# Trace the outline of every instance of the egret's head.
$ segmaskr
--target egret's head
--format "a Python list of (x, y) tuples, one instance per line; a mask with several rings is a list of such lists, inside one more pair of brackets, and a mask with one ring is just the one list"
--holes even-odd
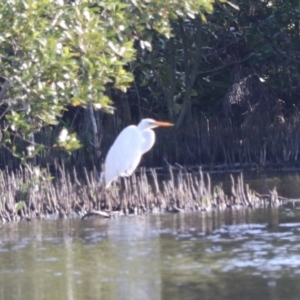
[(174, 126), (174, 124), (173, 123), (158, 121), (148, 118), (144, 119), (142, 119), (138, 125), (138, 128), (142, 130), (148, 129), (152, 129), (158, 127), (167, 127)]

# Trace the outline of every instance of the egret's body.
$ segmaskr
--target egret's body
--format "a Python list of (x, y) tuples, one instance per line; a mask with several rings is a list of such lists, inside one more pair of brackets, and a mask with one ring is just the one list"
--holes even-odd
[(137, 167), (141, 159), (142, 155), (151, 149), (155, 142), (155, 134), (152, 129), (159, 126), (173, 126), (173, 124), (166, 122), (161, 122), (150, 119), (143, 119), (137, 126), (131, 125), (122, 130), (109, 150), (105, 160), (104, 169), (102, 174), (101, 181), (105, 180), (105, 188), (109, 187), (111, 183), (119, 177), (130, 176)]

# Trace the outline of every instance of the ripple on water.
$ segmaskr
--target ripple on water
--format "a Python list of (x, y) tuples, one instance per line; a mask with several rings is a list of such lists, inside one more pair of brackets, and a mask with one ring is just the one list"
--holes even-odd
[[(300, 264), (300, 234), (299, 236), (300, 223), (287, 223), (278, 225), (277, 230), (270, 232), (266, 224), (261, 225), (255, 224), (235, 225), (223, 226), (219, 229), (215, 230), (211, 236), (206, 237), (209, 246), (205, 248), (206, 253), (214, 255), (214, 262), (211, 266), (212, 270), (220, 270), (227, 272), (239, 269), (257, 269), (253, 273), (261, 274), (265, 272), (278, 272), (281, 270), (286, 269), (299, 272)], [(218, 256), (218, 252), (224, 252), (224, 248), (227, 252)], [(282, 228), (289, 229), (283, 231)]]
[(280, 229), (281, 228), (291, 228), (300, 229), (300, 223), (296, 222), (294, 223), (282, 223), (278, 225)]
[(56, 257), (48, 257), (44, 258), (37, 258), (36, 261), (39, 262), (54, 262), (58, 261), (58, 258)]

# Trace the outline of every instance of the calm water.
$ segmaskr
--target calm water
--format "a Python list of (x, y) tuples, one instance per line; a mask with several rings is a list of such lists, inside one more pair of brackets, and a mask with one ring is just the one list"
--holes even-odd
[(109, 220), (93, 219), (82, 221), (49, 221), (3, 225), (0, 229), (0, 299), (225, 299), (231, 300), (236, 299), (299, 299), (300, 291), (300, 215), (298, 211), (282, 210), (249, 211), (245, 212), (201, 214), (182, 214), (157, 216), (127, 217)]
[(259, 300), (300, 299), (300, 210), (280, 209), (267, 210), (204, 213), (125, 217), (108, 220), (101, 219), (52, 221), (39, 221), (28, 223), (8, 224), (0, 225), (0, 299), (129, 299), (167, 299), (244, 300), (252, 299)]

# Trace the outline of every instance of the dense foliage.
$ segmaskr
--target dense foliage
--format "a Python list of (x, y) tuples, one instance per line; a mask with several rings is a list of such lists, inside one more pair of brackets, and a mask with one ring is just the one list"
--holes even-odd
[[(80, 147), (79, 139), (84, 148), (72, 154), (78, 164), (94, 164), (103, 155), (121, 128), (146, 116), (174, 120), (176, 128), (167, 143), (158, 136), (158, 145), (148, 157), (148, 161), (166, 156), (171, 160), (183, 163), (233, 163), (237, 162), (265, 164), (269, 162), (297, 162), (300, 142), (299, 97), (300, 90), (299, 79), (300, 68), (299, 35), (300, 4), (294, 0), (237, 0), (229, 2), (208, 0), (161, 1), (77, 0), (10, 0), (0, 6), (0, 51), (2, 87), (0, 94), (1, 107), (0, 124), (2, 133), (1, 146), (24, 161), (36, 155), (45, 162), (65, 154), (56, 149), (63, 148), (69, 152)], [(3, 156), (1, 161), (7, 161), (7, 156)]]
[[(154, 40), (152, 52), (138, 51), (136, 66), (136, 81), (143, 101), (135, 100), (144, 107), (149, 107), (148, 103), (162, 111), (167, 111), (170, 118), (176, 122), (177, 128), (172, 148), (177, 150), (168, 152), (171, 159), (183, 163), (255, 163), (264, 166), (269, 163), (285, 163), (290, 162), (295, 165), (298, 160), (300, 138), (299, 101), (299, 77), (300, 71), (299, 33), (300, 5), (298, 1), (260, 1), (234, 1), (239, 10), (227, 4), (216, 3), (213, 14), (207, 17), (207, 23), (198, 18), (191, 18), (177, 21), (172, 24), (174, 36), (170, 40), (157, 34)], [(129, 101), (134, 104), (133, 96)]]
[[(3, 146), (12, 151), (15, 155), (19, 152), (15, 143), (11, 144), (12, 136), (27, 141), (30, 145), (29, 157), (41, 150), (35, 142), (34, 134), (40, 131), (44, 126), (57, 125), (59, 118), (68, 105), (87, 107), (111, 111), (111, 100), (107, 95), (108, 90), (113, 88), (125, 92), (133, 78), (132, 73), (125, 67), (135, 59), (134, 41), (139, 41), (142, 46), (151, 49), (151, 37), (142, 38), (145, 31), (154, 31), (166, 37), (171, 36), (170, 21), (178, 17), (194, 16), (199, 14), (201, 9), (211, 12), (213, 0), (183, 1), (125, 1), (107, 0), (103, 1), (23, 0), (11, 0), (2, 4), (0, 8), (0, 50), (2, 85), (0, 97), (3, 109), (2, 118), (2, 127), (4, 134), (1, 142)], [(63, 146), (68, 150), (76, 149), (79, 145), (74, 134), (71, 138), (65, 129), (58, 140), (59, 146)], [(24, 158), (24, 154), (19, 157)]]

